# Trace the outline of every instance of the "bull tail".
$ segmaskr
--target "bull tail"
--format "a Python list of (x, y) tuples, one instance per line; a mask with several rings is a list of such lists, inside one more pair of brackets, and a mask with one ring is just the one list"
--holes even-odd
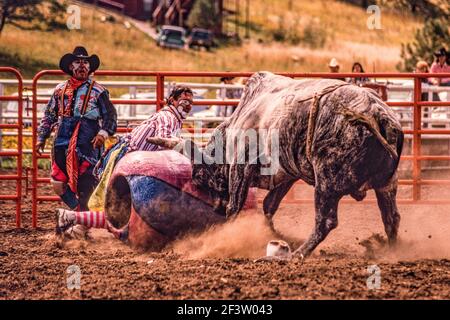
[[(385, 120), (380, 121), (380, 130), (379, 132), (381, 136), (387, 144), (387, 150), (389, 151), (393, 161), (391, 168), (390, 166), (391, 171), (388, 177), (391, 179), (395, 174), (398, 168), (403, 147), (404, 137), (403, 131), (398, 126), (393, 126), (391, 122)], [(379, 139), (383, 146), (386, 144)], [(395, 150), (395, 154), (393, 153)]]
[(349, 109), (345, 108), (341, 113), (345, 115), (350, 123), (358, 123), (364, 125), (377, 139), (382, 145), (385, 149), (390, 155), (395, 163), (395, 167), (396, 169), (399, 163), (403, 145), (404, 136), (402, 131), (385, 124), (376, 122), (375, 119), (366, 117), (365, 115), (361, 114)]
[[(391, 129), (391, 131), (390, 134), (393, 140), (395, 139), (395, 143), (397, 152), (397, 156), (396, 167), (397, 168), (399, 163), (403, 148), (404, 138), (404, 134), (402, 130), (395, 130), (393, 133)], [(389, 140), (389, 135), (388, 138)]]

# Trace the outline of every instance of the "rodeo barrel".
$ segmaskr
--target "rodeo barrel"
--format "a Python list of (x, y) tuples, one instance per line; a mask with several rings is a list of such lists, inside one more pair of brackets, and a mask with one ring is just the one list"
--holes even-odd
[[(112, 175), (106, 192), (105, 209), (107, 219), (115, 228), (120, 230), (123, 235), (121, 239), (135, 248), (148, 249), (159, 249), (170, 241), (186, 233), (202, 231), (215, 224), (226, 222), (226, 218), (213, 210), (212, 201), (207, 192), (194, 185), (191, 178), (192, 169), (190, 160), (178, 152), (170, 150), (152, 152), (138, 151), (128, 154), (119, 161)], [(245, 208), (256, 207), (256, 202), (254, 192), (250, 192)]]

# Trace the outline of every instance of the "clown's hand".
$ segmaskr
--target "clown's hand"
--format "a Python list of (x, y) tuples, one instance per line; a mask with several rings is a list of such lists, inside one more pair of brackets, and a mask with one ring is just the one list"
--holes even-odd
[(91, 142), (93, 144), (94, 148), (100, 148), (104, 145), (105, 139), (105, 137), (103, 135), (99, 134), (98, 133)]
[(44, 150), (46, 142), (45, 140), (41, 140), (43, 141), (38, 141), (35, 146), (37, 154), (40, 155), (41, 155)]
[(147, 142), (161, 147), (165, 149), (173, 149), (181, 143), (185, 141), (184, 140), (180, 138), (176, 137), (162, 137), (156, 136), (154, 137), (147, 137), (146, 140)]

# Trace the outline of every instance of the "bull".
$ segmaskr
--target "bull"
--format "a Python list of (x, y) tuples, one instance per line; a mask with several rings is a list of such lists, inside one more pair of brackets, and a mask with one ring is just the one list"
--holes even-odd
[[(272, 219), (282, 200), (296, 181), (301, 180), (314, 187), (315, 227), (306, 241), (293, 254), (306, 258), (338, 224), (338, 203), (344, 196), (349, 195), (358, 201), (364, 200), (368, 189), (374, 189), (390, 246), (396, 243), (400, 217), (396, 202), (398, 180), (397, 171), (404, 138), (401, 126), (393, 111), (382, 101), (375, 91), (333, 79), (296, 80), (267, 72), (257, 72), (249, 78), (238, 106), (232, 116), (217, 127), (204, 149), (199, 149), (192, 141), (175, 138), (149, 138), (150, 142), (168, 148), (178, 148), (191, 158), (193, 183), (209, 192), (214, 201), (216, 211), (223, 211), (228, 218), (235, 215), (243, 208), (250, 186), (269, 190), (263, 201), (263, 211), (273, 229)], [(244, 133), (249, 130), (256, 133), (258, 150), (254, 152), (254, 144)], [(215, 161), (218, 154), (226, 154), (226, 160), (222, 163)], [(276, 170), (267, 170), (269, 164), (277, 163)], [(241, 145), (233, 148), (234, 141)]]

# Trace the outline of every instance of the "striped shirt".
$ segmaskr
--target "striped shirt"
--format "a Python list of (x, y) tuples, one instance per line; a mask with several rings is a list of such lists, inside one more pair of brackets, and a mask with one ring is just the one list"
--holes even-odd
[(162, 137), (167, 137), (178, 136), (180, 133), (183, 121), (183, 117), (182, 116), (175, 107), (170, 105), (165, 107), (158, 112), (154, 114), (137, 127), (132, 130), (132, 132), (127, 135), (128, 145), (128, 152), (137, 151), (154, 151), (163, 149), (162, 147), (154, 145), (145, 140), (149, 137), (153, 137), (157, 136)]

